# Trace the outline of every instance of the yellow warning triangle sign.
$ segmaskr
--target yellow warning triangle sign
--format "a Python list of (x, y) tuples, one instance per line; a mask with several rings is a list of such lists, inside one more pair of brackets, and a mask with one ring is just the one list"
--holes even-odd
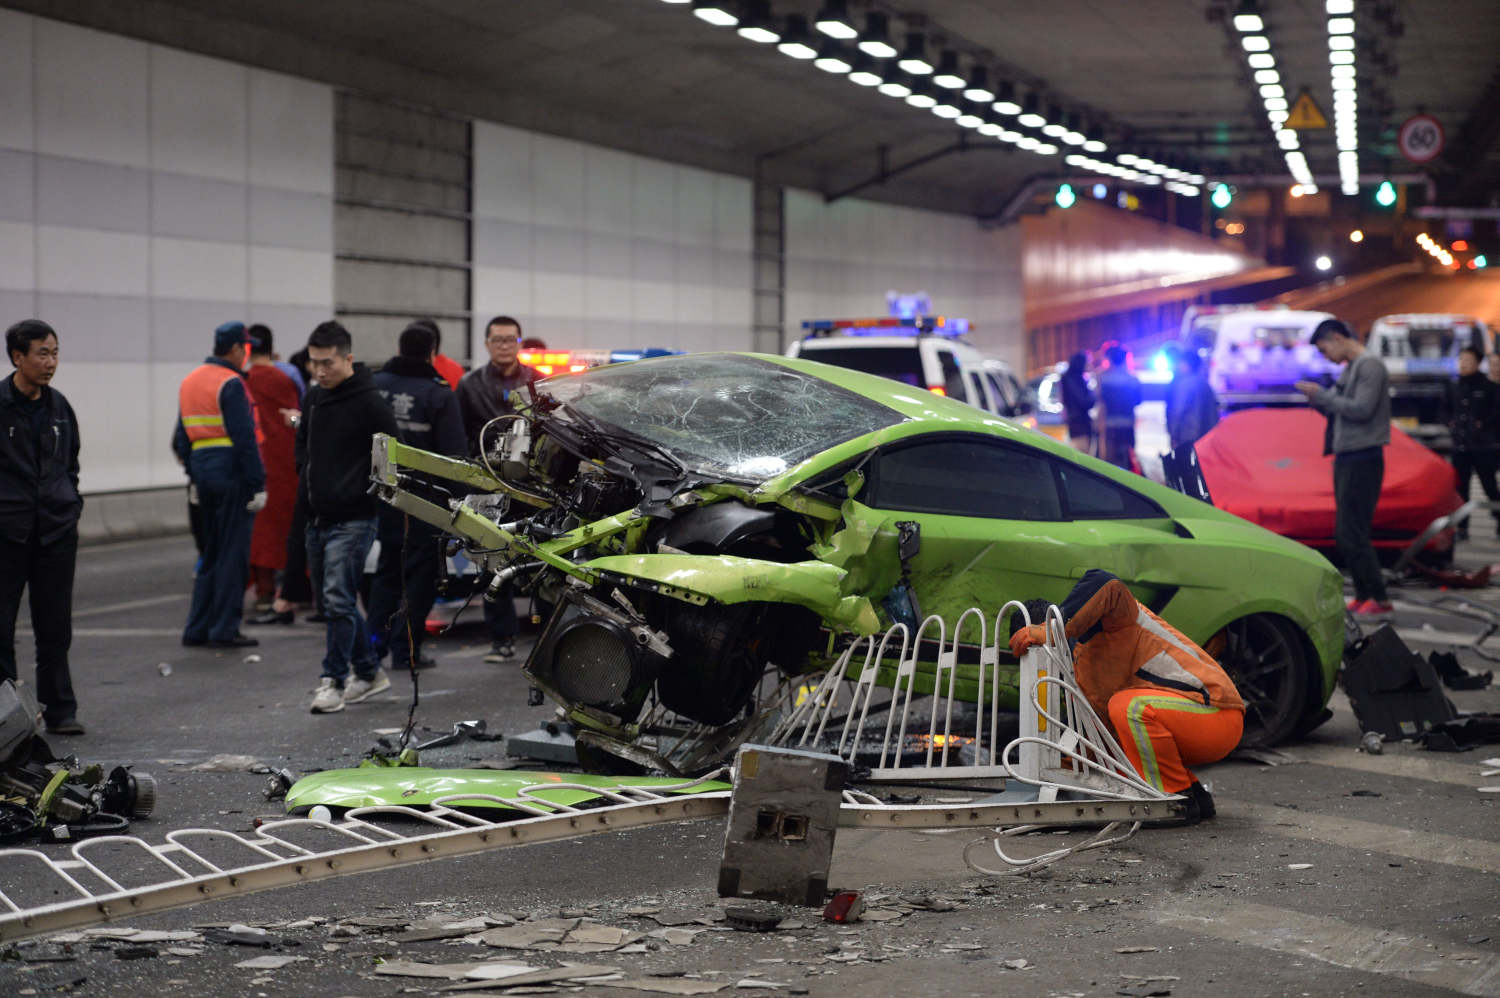
[(1282, 127), (1295, 130), (1308, 130), (1327, 129), (1328, 120), (1305, 87), (1294, 102)]

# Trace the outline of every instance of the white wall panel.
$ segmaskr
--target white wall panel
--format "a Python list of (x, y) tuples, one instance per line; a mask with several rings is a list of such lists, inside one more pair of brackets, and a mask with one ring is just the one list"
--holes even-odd
[(532, 222), (532, 176), (531, 133), (519, 129), (488, 123), (476, 123), (473, 133), (474, 209), (476, 215), (488, 218), (527, 223)]
[(148, 239), (145, 235), (98, 231), (43, 225), (37, 227), (37, 286), (40, 291), (146, 296), (149, 292), (148, 269)]
[(537, 134), (532, 142), (533, 221), (538, 225), (578, 229), (583, 227), (585, 198), (584, 169), (584, 146), (577, 142)]
[(635, 235), (668, 243), (674, 242), (676, 238), (675, 209), (675, 181), (674, 168), (668, 164), (650, 160), (638, 159), (632, 175), (632, 230)]
[(33, 65), (35, 70), (36, 150), (55, 155), (141, 167), (149, 166), (147, 127), (147, 73), (148, 47), (145, 43), (44, 19), (32, 19), (36, 29)]
[(241, 182), (247, 181), (248, 127), (246, 109), (249, 70), (243, 67), (154, 45), (151, 49), (150, 106), (151, 165), (154, 170)]
[(631, 202), (633, 156), (597, 147), (588, 147), (586, 163), (585, 215), (589, 231), (596, 233), (604, 233), (628, 236), (632, 231)]
[(33, 149), (35, 140), (32, 68), (33, 19), (21, 14), (0, 9), (0, 147), (29, 151)]
[(330, 253), (273, 247), (251, 246), (249, 263), (249, 297), (252, 304), (257, 302), (297, 305), (327, 305), (330, 309), (333, 298), (333, 259)]
[(248, 297), (248, 247), (236, 244), (156, 237), (151, 240), (151, 293), (152, 297), (227, 302), (245, 302)]
[(34, 290), (36, 279), (35, 241), (36, 237), (35, 226), (25, 223), (0, 221), (0, 288), (22, 291)]
[(249, 179), (252, 184), (332, 196), (334, 190), (333, 93), (330, 87), (252, 68), (249, 72), (249, 104), (247, 130), (249, 147)]
[(209, 351), (212, 327), (230, 317), (279, 317), (289, 321), (281, 342), (294, 342), (333, 306), (332, 226), (333, 122), (330, 87), (31, 16), (0, 10), (0, 226), (0, 292), (9, 314), (35, 314), (56, 324), (66, 346), (58, 383), (78, 411), (85, 448), (82, 486), (89, 491), (176, 485), (183, 479), (168, 450), (178, 381)]

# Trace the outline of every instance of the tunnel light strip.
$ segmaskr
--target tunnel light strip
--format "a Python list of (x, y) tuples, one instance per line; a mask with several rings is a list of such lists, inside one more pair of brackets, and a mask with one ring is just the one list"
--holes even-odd
[(1330, 66), (1330, 81), (1333, 92), (1333, 114), (1341, 192), (1347, 196), (1356, 196), (1359, 192), (1357, 81), (1355, 61), (1355, 0), (1325, 0)]
[[(1270, 126), (1290, 172), (1304, 194), (1316, 191), (1297, 131), (1283, 127), (1288, 117), (1289, 107), (1286, 91), (1282, 83), (1269, 33), (1261, 17), (1257, 15), (1252, 18), (1236, 16), (1232, 25), (1240, 35), (1239, 39)], [(1353, 0), (1328, 0), (1330, 13), (1335, 5), (1351, 4)]]

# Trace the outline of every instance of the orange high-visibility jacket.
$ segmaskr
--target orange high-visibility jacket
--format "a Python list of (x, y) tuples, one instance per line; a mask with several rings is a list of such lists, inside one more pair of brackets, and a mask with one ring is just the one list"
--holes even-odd
[(1080, 687), (1101, 718), (1109, 718), (1108, 703), (1113, 694), (1125, 688), (1153, 688), (1182, 693), (1209, 706), (1243, 710), (1245, 705), (1231, 679), (1211, 656), (1139, 602), (1120, 579), (1110, 578), (1068, 620), (1066, 630), (1069, 639), (1079, 639), (1098, 624), (1099, 632), (1077, 644), (1074, 653), (1075, 674)]
[[(211, 447), (231, 447), (234, 442), (224, 420), (221, 397), (224, 387), (241, 376), (226, 364), (206, 363), (193, 370), (182, 382), (179, 389), (179, 408), (181, 423), (193, 450)], [(254, 421), (257, 446), (263, 439), (258, 412), (251, 401), (250, 407)]]

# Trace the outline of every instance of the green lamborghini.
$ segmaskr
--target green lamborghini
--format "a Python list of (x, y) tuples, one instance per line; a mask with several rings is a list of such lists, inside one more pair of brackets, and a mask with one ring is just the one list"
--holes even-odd
[(1321, 555), (1258, 526), (1075, 451), (1041, 433), (918, 388), (802, 359), (713, 352), (639, 361), (541, 381), (521, 413), (487, 427), (478, 464), (452, 461), (377, 438), (374, 478), (384, 499), (461, 537), (484, 567), (533, 590), (551, 615), (526, 666), (526, 676), (609, 752), (631, 759), (630, 745), (647, 733), (742, 731), (767, 676), (796, 677), (824, 666), (849, 639), (936, 614), (951, 624), (971, 606), (991, 617), (1007, 600), (1040, 597), (1059, 602), (1085, 570), (1101, 567), (1125, 581), (1140, 600), (1222, 660), (1247, 701), (1246, 742), (1271, 745), (1316, 724), (1330, 695), (1344, 644), (1341, 578)]

